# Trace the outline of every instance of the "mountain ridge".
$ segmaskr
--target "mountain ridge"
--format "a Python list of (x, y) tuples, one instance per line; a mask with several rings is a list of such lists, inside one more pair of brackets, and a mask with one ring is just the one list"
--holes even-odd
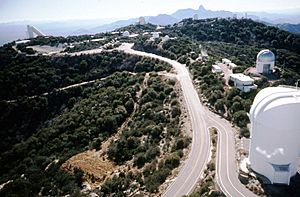
[[(93, 34), (101, 32), (113, 31), (115, 29), (129, 25), (134, 24), (138, 22), (138, 18), (129, 18), (131, 19), (119, 20), (112, 22), (108, 20), (106, 24), (99, 20), (100, 25), (97, 25), (97, 20), (93, 19), (93, 23), (88, 25), (81, 22), (77, 23), (73, 20), (72, 24), (70, 21), (59, 22), (31, 23), (48, 35), (61, 36), (69, 36), (83, 34)], [(232, 18), (230, 17), (245, 18), (246, 13), (240, 12), (234, 12), (222, 10), (215, 11), (206, 9), (202, 4), (196, 9), (189, 8), (185, 9), (180, 9), (171, 14), (160, 14), (156, 16), (145, 16), (146, 21), (155, 25), (172, 25), (186, 18), (193, 18), (196, 13), (199, 19), (214, 18)], [(300, 29), (292, 27), (288, 28), (288, 25), (280, 25), (292, 23), (291, 25), (300, 24), (300, 13), (290, 15), (277, 13), (259, 12), (248, 12), (247, 14), (247, 18), (273, 25), (288, 31), (291, 30), (292, 33), (300, 33)], [(31, 21), (23, 21), (25, 22), (0, 23), (0, 29), (2, 33), (0, 36), (0, 45), (14, 40), (26, 38), (25, 30), (26, 26)]]

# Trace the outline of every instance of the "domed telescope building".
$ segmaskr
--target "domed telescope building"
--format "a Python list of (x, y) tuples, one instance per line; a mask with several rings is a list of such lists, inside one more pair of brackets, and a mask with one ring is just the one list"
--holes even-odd
[(140, 17), (139, 20), (139, 25), (145, 25), (146, 23), (145, 17)]
[(300, 111), (300, 91), (294, 88), (278, 87), (270, 87), (262, 90), (257, 94), (250, 110), (251, 132), (251, 139), (249, 157), (250, 166), (253, 170), (269, 179), (271, 183), (284, 184), (290, 185), (290, 178), (296, 174), (300, 155), (300, 121), (299, 117)]
[(273, 71), (275, 64), (275, 56), (273, 52), (267, 49), (263, 49), (265, 50), (260, 51), (257, 56), (256, 65), (256, 69), (257, 73), (264, 74), (271, 74)]
[(130, 35), (131, 34), (127, 31), (124, 31), (122, 35), (124, 37), (129, 37)]

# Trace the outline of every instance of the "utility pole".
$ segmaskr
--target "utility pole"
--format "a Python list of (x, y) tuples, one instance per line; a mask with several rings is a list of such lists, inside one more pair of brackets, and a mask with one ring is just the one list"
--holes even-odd
[(295, 82), (296, 88), (298, 91), (298, 84), (300, 80), (299, 78), (296, 83)]

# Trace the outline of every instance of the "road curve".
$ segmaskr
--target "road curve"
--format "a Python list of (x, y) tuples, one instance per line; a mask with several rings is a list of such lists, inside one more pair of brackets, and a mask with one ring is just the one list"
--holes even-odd
[(239, 181), (238, 177), (238, 173), (235, 155), (236, 152), (235, 147), (234, 133), (232, 129), (231, 124), (212, 112), (207, 109), (206, 113), (207, 115), (208, 125), (217, 128), (218, 132), (217, 154), (216, 165), (216, 176), (217, 182), (220, 187), (222, 191), (226, 196), (239, 197), (255, 197), (256, 195), (249, 190)]
[(180, 83), (191, 120), (193, 133), (193, 137), (192, 141), (191, 150), (188, 157), (175, 180), (167, 189), (163, 195), (163, 196), (168, 197), (177, 197), (191, 193), (206, 166), (209, 157), (210, 149), (210, 137), (206, 128), (205, 114), (205, 110), (201, 103), (196, 90), (193, 85), (189, 72), (185, 65), (181, 64), (176, 61), (153, 54), (137, 51), (131, 49), (132, 44), (124, 44), (118, 49), (127, 53), (141, 56), (145, 56), (158, 59), (168, 63), (172, 65), (175, 69)]

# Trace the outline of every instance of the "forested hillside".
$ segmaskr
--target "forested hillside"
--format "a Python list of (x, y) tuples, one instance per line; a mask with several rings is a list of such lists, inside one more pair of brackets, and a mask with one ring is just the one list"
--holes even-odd
[(200, 53), (199, 44), (208, 49), (208, 53), (212, 56), (219, 57), (231, 57), (238, 61), (239, 66), (247, 67), (252, 66), (255, 62), (256, 54), (262, 49), (267, 48), (273, 51), (276, 56), (276, 66), (281, 67), (290, 68), (298, 74), (300, 73), (300, 35), (295, 34), (270, 26), (247, 19), (210, 19), (198, 20), (186, 19), (181, 22), (172, 26), (168, 26), (162, 31), (162, 35), (168, 35), (173, 38), (163, 42), (162, 47), (158, 47), (158, 45), (163, 39), (157, 40), (152, 42), (142, 37), (136, 40), (136, 49), (152, 52), (174, 59), (186, 59), (186, 56), (191, 56), (191, 52)]
[[(226, 118), (241, 128), (241, 136), (249, 136), (249, 132), (245, 125), (249, 122), (247, 113), (256, 94), (260, 89), (268, 86), (289, 85), (294, 86), (298, 79), (300, 79), (300, 36), (294, 34), (247, 19), (212, 19), (198, 20), (186, 19), (181, 22), (174, 25), (166, 27), (162, 32), (162, 36), (167, 35), (172, 38), (166, 40), (163, 38), (150, 40), (145, 37), (141, 37), (135, 40), (135, 49), (158, 54), (178, 61), (188, 66), (200, 91), (200, 95), (209, 106), (218, 113), (225, 114)], [(258, 86), (258, 90), (245, 94), (233, 87), (229, 89), (225, 83), (225, 79), (211, 72), (211, 66), (223, 58), (227, 58), (239, 66), (233, 71), (240, 74), (249, 68), (255, 66), (256, 58), (258, 52), (265, 48), (269, 49), (275, 53), (277, 71), (275, 74), (276, 81), (269, 82), (265, 76), (255, 82)], [(203, 51), (207, 52), (209, 59), (205, 60), (201, 59), (201, 55)]]
[[(67, 159), (73, 155), (84, 150), (100, 146), (102, 141), (117, 131), (117, 129), (132, 112), (134, 103), (136, 99), (135, 95), (143, 79), (143, 75), (133, 76), (127, 73), (116, 73), (104, 81), (97, 82), (87, 87), (77, 89), (70, 99), (58, 100), (65, 94), (70, 95), (74, 91), (65, 91), (47, 96), (58, 103), (50, 106), (47, 102), (47, 97), (43, 97), (26, 101), (31, 102), (36, 101), (36, 105), (32, 106), (33, 108), (28, 107), (19, 112), (15, 110), (6, 111), (6, 114), (2, 114), (2, 118), (8, 115), (12, 116), (21, 113), (44, 114), (50, 109), (60, 108), (56, 113), (46, 119), (40, 120), (40, 124), (33, 133), (21, 142), (17, 143), (11, 148), (1, 153), (0, 161), (1, 165), (1, 182), (9, 180), (13, 180), (13, 184), (9, 184), (7, 188), (1, 191), (3, 196), (15, 194), (19, 196), (33, 196), (42, 190), (42, 195), (54, 195), (73, 194), (78, 192), (80, 184), (72, 177), (60, 170), (60, 165)], [(9, 108), (20, 107), (29, 104), (23, 103), (10, 103), (2, 104)], [(15, 131), (18, 132), (17, 128), (21, 128), (25, 125), (15, 125)], [(24, 123), (31, 125), (26, 119), (30, 117), (23, 117)], [(39, 111), (31, 111), (37, 107)], [(43, 106), (39, 102), (42, 98)], [(29, 128), (23, 132), (30, 132)], [(57, 159), (57, 163), (50, 164)], [(2, 135), (6, 130), (1, 130)], [(19, 135), (15, 133), (12, 137)]]
[[(156, 75), (155, 71), (171, 71), (171, 65), (152, 59), (129, 55), (115, 51), (92, 55), (67, 56), (44, 56), (36, 55), (32, 56), (16, 52), (12, 47), (11, 43), (0, 48), (0, 54), (2, 59), (0, 63), (0, 85), (1, 91), (0, 100), (0, 136), (2, 140), (0, 144), (1, 151), (0, 156), (0, 184), (10, 181), (0, 192), (0, 196), (35, 196), (39, 193), (44, 196), (80, 195), (81, 183), (85, 179), (83, 171), (77, 168), (70, 174), (61, 170), (61, 165), (72, 156), (87, 150), (101, 149), (101, 144), (117, 132), (121, 125), (131, 117), (130, 126), (122, 135), (120, 141), (111, 144), (108, 153), (109, 159), (119, 165), (132, 159), (132, 165), (140, 167), (142, 177), (139, 181), (141, 185), (146, 185), (146, 192), (156, 192), (158, 187), (162, 184), (173, 169), (179, 165), (179, 158), (183, 155), (182, 150), (189, 145), (189, 139), (182, 136), (179, 127), (179, 117), (182, 111), (173, 88), (175, 81), (164, 79)], [(163, 160), (159, 167), (163, 169), (163, 175), (156, 172), (155, 176), (146, 173), (142, 174), (145, 164), (150, 163), (158, 157)], [(107, 180), (105, 189), (95, 192), (105, 194), (114, 192), (122, 194), (123, 188), (118, 192)], [(160, 150), (160, 140), (166, 140), (166, 145), (173, 149)], [(149, 79), (144, 83), (144, 77), (153, 71)], [(155, 181), (159, 176), (164, 176), (159, 182)], [(166, 155), (160, 155), (167, 151), (171, 152)], [(147, 145), (142, 141), (148, 138)], [(123, 178), (115, 176), (114, 180)], [(37, 38), (41, 43), (45, 40)], [(157, 165), (157, 161), (151, 165)], [(179, 145), (175, 144), (179, 141)]]
[(295, 52), (300, 53), (300, 36), (298, 35), (287, 32), (275, 27), (265, 25), (261, 23), (256, 22), (250, 19), (216, 19), (196, 20), (188, 19), (183, 21), (183, 25), (180, 27), (173, 28), (173, 31), (184, 36), (189, 36), (189, 37), (199, 41), (219, 41), (238, 44), (241, 45), (252, 45), (262, 47), (271, 47), (291, 50), (291, 51)]
[[(157, 194), (160, 186), (179, 164), (191, 139), (183, 131), (182, 104), (178, 97), (178, 85), (175, 79), (161, 71), (171, 71), (171, 66), (158, 60), (126, 54), (122, 52), (112, 50), (94, 54), (77, 55), (73, 54), (38, 55), (27, 46), (40, 45), (78, 44), (72, 51), (86, 50), (110, 42), (134, 42), (135, 50), (146, 51), (170, 58), (187, 65), (193, 77), (194, 82), (199, 91), (199, 96), (210, 109), (227, 119), (240, 128), (240, 136), (249, 137), (247, 113), (257, 92), (266, 86), (294, 85), (300, 77), (300, 36), (247, 19), (212, 19), (198, 20), (186, 19), (179, 23), (159, 29), (160, 38), (151, 38), (151, 32), (156, 31), (156, 26), (150, 24), (144, 25), (132, 25), (119, 29), (119, 34), (97, 34), (93, 37), (88, 35), (66, 37), (38, 37), (25, 44), (17, 46), (14, 42), (0, 47), (0, 136), (1, 140), (0, 145), (0, 184), (7, 183), (0, 191), (0, 196), (62, 196), (66, 195), (79, 196), (83, 180), (100, 183), (101, 187), (92, 190), (100, 196), (116, 195), (124, 196), (135, 191), (140, 191), (146, 196)], [(259, 88), (249, 93), (242, 93), (225, 80), (223, 76), (212, 72), (211, 67), (223, 58), (228, 58), (238, 65), (232, 72), (241, 73), (254, 66), (257, 53), (266, 47), (275, 53), (277, 70), (273, 77), (277, 80), (270, 81), (263, 75), (255, 81)], [(106, 146), (100, 156), (100, 161), (110, 160), (116, 171), (111, 171), (103, 176), (92, 175), (68, 161), (72, 158), (87, 151), (100, 151), (104, 142)], [(140, 35), (130, 37), (122, 37), (120, 32), (127, 30)], [(97, 43), (89, 42), (93, 39), (103, 39), (107, 41)], [(203, 58), (204, 53), (208, 54), (207, 58)], [(26, 54), (22, 50), (32, 52)]]
[[(1, 91), (0, 96), (0, 100), (8, 100), (15, 99), (19, 96), (30, 96), (52, 91), (55, 88), (59, 88), (85, 81), (92, 80), (108, 76), (114, 72), (124, 70), (133, 72), (152, 71), (156, 71), (160, 69), (157, 63), (141, 60), (140, 57), (131, 56), (118, 52), (104, 52), (103, 54), (91, 56), (87, 55), (59, 57), (39, 56), (27, 56), (22, 54), (15, 56), (12, 54), (8, 54), (9, 59), (0, 63), (0, 87)], [(144, 64), (139, 63), (140, 61)]]

